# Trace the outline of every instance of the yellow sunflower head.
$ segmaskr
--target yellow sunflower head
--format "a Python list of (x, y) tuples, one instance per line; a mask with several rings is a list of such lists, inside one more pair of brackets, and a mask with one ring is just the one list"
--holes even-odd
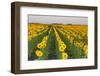
[(62, 54), (62, 59), (68, 59), (68, 54), (64, 52)]
[(63, 46), (59, 46), (59, 51), (62, 52), (63, 52), (65, 48)]
[(61, 45), (65, 48), (68, 47), (64, 44)]
[(44, 41), (42, 41), (42, 48), (45, 48), (46, 46), (46, 42)]
[(36, 50), (35, 54), (39, 57), (43, 56), (43, 52), (39, 50)]
[(37, 46), (38, 48), (42, 48), (43, 46), (42, 42), (41, 44), (40, 42)]

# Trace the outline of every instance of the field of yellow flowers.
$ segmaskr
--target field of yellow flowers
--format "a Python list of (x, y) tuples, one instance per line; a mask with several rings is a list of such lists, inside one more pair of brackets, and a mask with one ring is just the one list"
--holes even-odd
[(88, 56), (88, 27), (87, 25), (83, 25), (67, 24), (45, 24), (33, 23), (29, 23), (28, 26), (28, 60), (43, 60), (60, 59), (72, 59), (87, 58)]

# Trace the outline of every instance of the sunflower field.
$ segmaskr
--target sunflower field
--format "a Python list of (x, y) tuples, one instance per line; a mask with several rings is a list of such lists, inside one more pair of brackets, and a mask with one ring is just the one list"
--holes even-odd
[(88, 56), (88, 26), (86, 25), (76, 24), (78, 25), (74, 24), (48, 24), (32, 23), (28, 23), (28, 60), (43, 60), (60, 59), (72, 59), (87, 58)]

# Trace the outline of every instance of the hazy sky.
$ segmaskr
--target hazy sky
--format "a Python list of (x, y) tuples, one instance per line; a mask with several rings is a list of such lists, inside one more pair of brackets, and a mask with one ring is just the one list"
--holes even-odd
[(78, 17), (75, 17), (71, 16), (73, 17), (69, 16), (54, 16), (40, 15), (28, 15), (28, 22), (31, 23), (44, 23), (48, 24), (55, 23), (70, 24), (88, 24), (88, 18), (86, 17), (80, 17), (76, 16)]

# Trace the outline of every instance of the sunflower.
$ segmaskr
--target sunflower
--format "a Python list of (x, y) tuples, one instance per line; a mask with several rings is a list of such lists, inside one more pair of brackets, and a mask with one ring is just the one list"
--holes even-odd
[(43, 56), (43, 52), (39, 50), (36, 50), (35, 54), (39, 57)]
[(37, 46), (38, 48), (42, 48), (43, 46), (42, 42), (41, 44), (40, 42)]
[(61, 45), (65, 48), (68, 47), (64, 44)]
[(47, 47), (46, 46), (45, 42), (44, 44), (43, 42), (43, 48)]
[(62, 54), (62, 59), (68, 59), (68, 54), (64, 52)]
[(74, 44), (77, 48), (80, 44), (79, 42), (75, 42)]
[(64, 48), (65, 49), (63, 46), (59, 46), (59, 50), (60, 52), (64, 52)]

